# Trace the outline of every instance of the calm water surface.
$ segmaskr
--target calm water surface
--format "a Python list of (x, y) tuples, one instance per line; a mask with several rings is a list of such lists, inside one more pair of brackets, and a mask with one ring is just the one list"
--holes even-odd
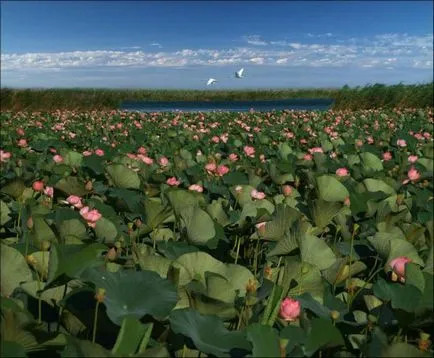
[(151, 102), (145, 101), (137, 102), (124, 102), (121, 106), (121, 110), (129, 111), (148, 112), (172, 112), (176, 111), (189, 112), (211, 112), (215, 111), (232, 112), (246, 112), (252, 110), (260, 112), (268, 112), (274, 110), (307, 110), (312, 111), (314, 110), (325, 111), (329, 109), (333, 103), (333, 99), (285, 99), (283, 100), (271, 100), (249, 101), (177, 101), (167, 102)]

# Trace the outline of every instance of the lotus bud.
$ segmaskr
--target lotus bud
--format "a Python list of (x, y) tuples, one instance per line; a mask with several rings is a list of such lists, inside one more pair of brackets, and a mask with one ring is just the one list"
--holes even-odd
[(303, 265), (301, 270), (302, 274), (307, 274), (310, 270), (308, 266), (307, 265)]
[(293, 190), (292, 186), (288, 185), (284, 185), (282, 189), (283, 193), (284, 196), (287, 197), (291, 196), (292, 192), (293, 192)]
[(428, 334), (424, 332), (420, 332), (420, 335), (418, 341), (418, 349), (424, 352), (428, 351), (429, 348), (432, 342), (431, 341), (429, 338), (430, 338), (430, 334)]
[(27, 263), (30, 265), (35, 265), (37, 261), (36, 262), (36, 258), (32, 255), (27, 255), (25, 258)]
[(87, 181), (85, 185), (85, 189), (88, 191), (92, 191), (93, 189), (93, 182), (89, 180), (90, 181)]
[(29, 216), (26, 222), (27, 228), (30, 230), (32, 230), (34, 226), (34, 224), (32, 216)]
[(253, 280), (249, 279), (247, 284), (246, 287), (246, 291), (249, 293), (255, 293), (257, 289), (257, 285), (255, 280)]
[(350, 207), (351, 204), (350, 197), (346, 197), (344, 200), (344, 205), (348, 207)]
[(264, 271), (264, 277), (270, 280), (272, 279), (272, 269), (269, 265), (265, 266)]
[(397, 205), (401, 205), (403, 203), (404, 197), (402, 194), (398, 194), (400, 195), (397, 195), (396, 202)]
[(337, 320), (340, 316), (340, 312), (339, 312), (335, 310), (334, 310), (330, 312), (330, 315), (333, 320)]
[(140, 228), (142, 225), (143, 224), (140, 218), (139, 218), (135, 220), (135, 224), (137, 228)]
[(117, 252), (115, 248), (113, 247), (109, 249), (106, 255), (106, 258), (110, 261), (114, 261), (117, 257)]
[(48, 251), (51, 246), (51, 242), (48, 240), (43, 240), (41, 244), (41, 250), (44, 251)]
[(105, 297), (105, 292), (107, 291), (103, 288), (97, 288), (95, 296), (95, 299), (100, 303), (102, 303)]
[(122, 245), (120, 241), (116, 241), (114, 244), (117, 250), (121, 249), (122, 247)]

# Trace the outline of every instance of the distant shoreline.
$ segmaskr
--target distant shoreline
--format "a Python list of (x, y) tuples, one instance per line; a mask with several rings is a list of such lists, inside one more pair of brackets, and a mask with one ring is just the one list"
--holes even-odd
[(345, 109), (351, 110), (375, 108), (410, 107), (415, 108), (433, 107), (433, 82), (424, 84), (408, 85), (384, 85), (380, 84), (351, 88), (346, 86), (339, 89), (285, 89), (229, 90), (179, 90), (147, 89), (89, 89), (85, 88), (63, 89), (21, 89), (1, 88), (1, 111), (50, 111), (58, 109), (89, 110), (112, 110), (119, 109), (122, 103), (128, 101), (147, 101), (154, 102), (165, 101), (244, 101), (290, 99), (328, 99), (334, 102), (332, 109), (338, 110)]

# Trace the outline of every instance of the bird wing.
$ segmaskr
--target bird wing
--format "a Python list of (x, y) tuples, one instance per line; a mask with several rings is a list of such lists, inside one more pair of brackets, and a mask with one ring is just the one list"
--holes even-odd
[(216, 82), (216, 80), (212, 78), (210, 78), (207, 83), (207, 85), (209, 85), (215, 82)]
[(241, 77), (244, 71), (244, 68), (241, 68), (238, 73), (240, 77)]

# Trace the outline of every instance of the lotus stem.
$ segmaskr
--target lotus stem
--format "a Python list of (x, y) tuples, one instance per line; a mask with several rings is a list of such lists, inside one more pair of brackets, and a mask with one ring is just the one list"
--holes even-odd
[(100, 303), (97, 299), (96, 306), (94, 315), (93, 328), (92, 339), (92, 343), (95, 343), (97, 327), (98, 313), (99, 305)]
[(241, 238), (239, 237), (237, 237), (237, 248), (235, 260), (235, 263), (236, 265), (238, 260), (240, 247), (241, 242)]

